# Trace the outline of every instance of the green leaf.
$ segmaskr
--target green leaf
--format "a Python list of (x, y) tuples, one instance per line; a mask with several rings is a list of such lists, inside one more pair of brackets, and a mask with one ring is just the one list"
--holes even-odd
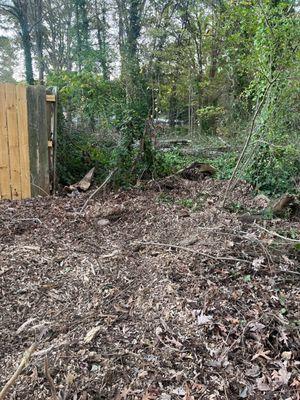
[(251, 275), (245, 275), (243, 278), (244, 282), (250, 282), (252, 279)]

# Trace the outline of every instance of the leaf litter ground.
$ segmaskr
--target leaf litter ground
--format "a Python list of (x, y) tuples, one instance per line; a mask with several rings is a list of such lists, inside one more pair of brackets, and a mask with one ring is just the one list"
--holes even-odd
[[(174, 177), (150, 184), (145, 188), (106, 194), (90, 203), (82, 216), (79, 212), (87, 197), (83, 195), (75, 198), (42, 198), (19, 202), (1, 202), (0, 207), (0, 388), (4, 385), (16, 369), (25, 350), (36, 341), (37, 350), (10, 392), (8, 399), (141, 399), (145, 400), (200, 399), (300, 399), (300, 364), (299, 251), (293, 242), (287, 242), (261, 229), (238, 211), (260, 208), (250, 187), (242, 181), (231, 195), (231, 209), (223, 210), (221, 204), (226, 182), (208, 179), (195, 182)], [(258, 219), (257, 223), (284, 236), (299, 234), (300, 221), (282, 219), (264, 220)]]

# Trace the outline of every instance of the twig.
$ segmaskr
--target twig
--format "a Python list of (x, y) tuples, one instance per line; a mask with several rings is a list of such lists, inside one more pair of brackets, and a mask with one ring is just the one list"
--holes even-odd
[(32, 221), (37, 223), (42, 224), (41, 220), (38, 218), (21, 218), (19, 219), (12, 219), (11, 223), (22, 221)]
[(261, 109), (265, 101), (267, 95), (272, 85), (275, 83), (276, 79), (273, 79), (269, 84), (266, 89), (264, 93), (263, 97), (261, 101), (257, 107), (253, 117), (252, 119), (250, 131), (247, 137), (242, 151), (237, 162), (233, 172), (227, 186), (222, 204), (222, 207), (224, 207), (230, 189), (233, 181), (236, 175), (238, 169), (245, 154), (248, 147), (253, 134), (256, 120)]
[(49, 193), (47, 192), (41, 187), (33, 183), (31, 183), (31, 185), (38, 189), (42, 192), (47, 196), (49, 196)]
[(84, 211), (89, 202), (101, 189), (107, 185), (107, 184), (111, 179), (116, 172), (117, 171), (117, 167), (116, 169), (112, 170), (107, 177), (103, 183), (91, 194), (84, 204), (80, 211), (80, 215)]
[(25, 367), (27, 366), (32, 355), (35, 352), (36, 348), (36, 343), (33, 343), (30, 347), (24, 354), (22, 359), (17, 369), (12, 376), (8, 381), (3, 388), (0, 393), (0, 400), (3, 400), (8, 393), (10, 389), (14, 384)]
[(201, 255), (208, 258), (216, 260), (221, 260), (234, 261), (250, 263), (251, 265), (251, 262), (247, 260), (229, 257), (219, 257), (208, 254), (182, 246), (172, 244), (153, 242), (140, 242), (138, 241), (133, 243), (137, 244), (151, 246), (151, 245), (161, 247), (165, 247), (182, 250), (193, 253), (193, 254), (197, 255)]
[(51, 393), (53, 400), (58, 400), (58, 397), (56, 391), (55, 385), (53, 380), (50, 374), (49, 369), (48, 357), (46, 356), (45, 355), (44, 366), (44, 370), (45, 376), (50, 386)]
[(296, 243), (296, 244), (300, 244), (300, 240), (294, 239), (289, 238), (281, 235), (274, 231), (271, 231), (265, 228), (260, 225), (255, 223), (254, 225), (260, 229), (267, 232), (268, 233), (272, 235), (280, 238), (289, 242)]
[(275, 272), (280, 273), (284, 273), (291, 274), (295, 275), (300, 276), (300, 272), (289, 270), (278, 270)]

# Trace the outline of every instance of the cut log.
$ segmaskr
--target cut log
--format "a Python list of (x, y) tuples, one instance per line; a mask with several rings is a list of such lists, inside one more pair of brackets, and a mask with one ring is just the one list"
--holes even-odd
[(278, 216), (282, 216), (286, 211), (291, 210), (292, 210), (298, 207), (299, 209), (299, 205), (295, 196), (287, 194), (285, 194), (280, 198), (276, 201), (272, 207), (272, 211), (274, 215)]
[(76, 183), (69, 186), (65, 187), (65, 189), (67, 192), (71, 192), (76, 191), (76, 190), (85, 192), (86, 191), (90, 188), (92, 179), (94, 174), (95, 168), (94, 166), (80, 181)]
[(187, 167), (177, 172), (179, 173), (176, 173), (180, 175), (184, 178), (190, 180), (198, 180), (206, 176), (213, 176), (217, 171), (213, 166), (207, 163), (204, 163), (194, 162)]

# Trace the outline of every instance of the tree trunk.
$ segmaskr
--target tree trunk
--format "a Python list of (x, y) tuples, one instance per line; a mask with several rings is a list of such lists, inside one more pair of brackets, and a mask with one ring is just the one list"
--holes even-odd
[(34, 0), (35, 14), (35, 22), (34, 20), (35, 26), (36, 48), (37, 57), (38, 61), (39, 78), (39, 82), (42, 86), (44, 83), (44, 79), (45, 65), (43, 53), (43, 34), (42, 13), (42, 0)]
[(171, 93), (169, 99), (169, 123), (170, 127), (174, 127), (177, 114), (177, 107), (176, 88), (176, 84), (173, 84), (172, 87)]
[(20, 15), (19, 22), (21, 30), (20, 33), (21, 40), (24, 53), (25, 63), (25, 69), (26, 81), (29, 85), (33, 85), (34, 83), (33, 69), (32, 62), (32, 55), (31, 50), (32, 46), (31, 43), (31, 39), (29, 29), (28, 19), (27, 12), (27, 4), (26, 6), (24, 5), (23, 11)]
[(108, 50), (106, 28), (107, 30), (107, 24), (106, 15), (107, 13), (105, 1), (103, 0), (101, 10), (102, 16), (101, 20), (99, 15), (98, 8), (97, 0), (95, 0), (96, 23), (97, 37), (98, 44), (100, 55), (100, 61), (103, 77), (107, 82), (110, 78), (109, 73)]

